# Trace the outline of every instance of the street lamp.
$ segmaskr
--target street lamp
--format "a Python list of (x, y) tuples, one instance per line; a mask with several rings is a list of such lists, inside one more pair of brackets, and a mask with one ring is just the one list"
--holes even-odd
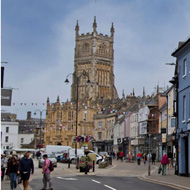
[(165, 63), (165, 65), (177, 65), (174, 63)]
[[(65, 83), (68, 84), (69, 82), (68, 78), (71, 74), (72, 75), (75, 77), (76, 81), (76, 100), (75, 98), (76, 102), (76, 125), (75, 136), (77, 137), (78, 119), (78, 98), (79, 100), (78, 94), (79, 80), (81, 76), (88, 76), (88, 74), (84, 69), (83, 71), (78, 77), (75, 73), (71, 73), (66, 76), (66, 78)], [(77, 142), (75, 142), (75, 155), (77, 159)], [(90, 83), (89, 76), (87, 82), (88, 83)]]
[(35, 109), (34, 115), (37, 115), (37, 112), (40, 112), (40, 146), (42, 143), (42, 112), (47, 110), (41, 110), (37, 109), (36, 111)]
[(151, 170), (150, 161), (150, 156), (151, 158), (150, 153), (150, 138), (151, 134), (147, 134), (149, 135), (149, 159), (148, 172), (149, 177), (150, 175), (150, 168)]

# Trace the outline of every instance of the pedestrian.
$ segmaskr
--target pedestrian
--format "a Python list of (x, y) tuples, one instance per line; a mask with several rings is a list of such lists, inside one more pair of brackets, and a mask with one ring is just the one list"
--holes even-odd
[(165, 153), (162, 158), (161, 162), (162, 166), (162, 175), (166, 175), (166, 167), (168, 163), (169, 165), (169, 160), (167, 155), (165, 154), (167, 153)]
[(1, 154), (1, 181), (3, 181), (4, 180), (5, 170), (6, 169), (8, 160), (7, 159), (4, 154)]
[(141, 154), (140, 151), (137, 155), (137, 162), (139, 166), (141, 162)]
[(37, 159), (39, 160), (41, 155), (41, 152), (39, 150), (36, 154)]
[(143, 158), (144, 166), (146, 163), (147, 159), (147, 155), (144, 153), (142, 157)]
[(19, 163), (18, 174), (21, 174), (21, 179), (23, 182), (23, 184), (24, 190), (28, 190), (28, 189), (30, 174), (31, 172), (33, 175), (34, 171), (34, 167), (33, 160), (30, 158), (28, 157), (30, 156), (29, 152), (27, 152), (23, 155), (25, 156), (21, 159)]
[(147, 156), (147, 160), (150, 161), (152, 160), (152, 154), (150, 152)]
[(120, 152), (118, 150), (117, 155), (117, 161), (120, 157)]
[(10, 184), (11, 190), (16, 189), (17, 185), (16, 181), (17, 177), (18, 167), (18, 162), (15, 156), (12, 156), (10, 162), (8, 163), (7, 170), (7, 174), (10, 178)]
[(156, 154), (154, 151), (152, 154), (152, 164), (156, 165), (155, 164)]
[(120, 154), (120, 158), (122, 162), (123, 160), (124, 154), (121, 150)]
[(112, 156), (113, 154), (113, 159), (115, 159), (115, 152), (113, 152), (113, 153)]
[(50, 174), (49, 165), (50, 167), (50, 160), (48, 158), (47, 154), (44, 154), (43, 156), (44, 162), (42, 171), (43, 175), (43, 185), (44, 185), (42, 189), (40, 190), (45, 190), (47, 189), (47, 185), (49, 182), (49, 190), (53, 190), (52, 186), (52, 182)]

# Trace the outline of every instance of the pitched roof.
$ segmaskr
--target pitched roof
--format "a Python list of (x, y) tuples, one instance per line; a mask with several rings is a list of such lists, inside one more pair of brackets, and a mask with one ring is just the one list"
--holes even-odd
[(186, 42), (182, 43), (182, 41), (179, 46), (172, 54), (172, 56), (176, 57), (177, 55), (176, 54), (180, 52), (182, 49), (188, 45), (189, 42), (190, 44), (190, 37)]

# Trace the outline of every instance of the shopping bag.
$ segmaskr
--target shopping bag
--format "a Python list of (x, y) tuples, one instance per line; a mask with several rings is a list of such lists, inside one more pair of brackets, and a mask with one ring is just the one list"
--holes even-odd
[(21, 175), (17, 175), (17, 184), (18, 184), (22, 183)]
[(162, 170), (161, 164), (158, 169), (158, 174), (160, 174)]

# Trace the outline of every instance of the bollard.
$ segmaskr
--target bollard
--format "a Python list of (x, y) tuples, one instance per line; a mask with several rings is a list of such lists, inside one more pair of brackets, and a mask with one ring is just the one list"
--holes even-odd
[(112, 157), (110, 157), (110, 165), (112, 165)]
[(68, 161), (68, 168), (70, 168), (70, 158)]
[(93, 172), (95, 172), (95, 160), (93, 160)]
[(85, 174), (89, 173), (88, 172), (88, 162), (86, 160), (85, 164), (86, 162), (85, 167)]

